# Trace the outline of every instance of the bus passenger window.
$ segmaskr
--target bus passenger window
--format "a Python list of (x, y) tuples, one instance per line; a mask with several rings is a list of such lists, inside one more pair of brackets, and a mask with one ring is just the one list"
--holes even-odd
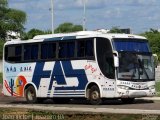
[(59, 58), (70, 58), (74, 57), (75, 46), (75, 42), (62, 42), (60, 43), (59, 44)]
[(86, 48), (85, 46), (86, 52), (86, 56), (89, 57), (93, 57), (93, 40), (87, 40), (86, 43)]
[(31, 59), (31, 49), (30, 45), (24, 45), (24, 60), (26, 60), (26, 61)]
[(94, 55), (94, 51), (93, 53), (94, 49), (93, 44), (93, 40), (91, 39), (86, 40), (88, 39), (85, 40), (85, 39), (82, 41), (83, 40), (79, 41), (78, 40), (77, 53), (77, 57), (85, 57), (86, 58), (95, 56)]
[(113, 60), (114, 62), (113, 57), (108, 56), (108, 54), (105, 54), (104, 57), (104, 68), (103, 66), (104, 75), (105, 75), (109, 78), (114, 79), (114, 75), (115, 77), (114, 72), (114, 65)]
[(35, 60), (38, 59), (38, 44), (34, 45), (32, 45), (31, 48), (31, 60)]
[(104, 38), (97, 38), (96, 41), (97, 54), (97, 58), (99, 66), (99, 67), (101, 70), (101, 71), (103, 74), (104, 75), (108, 78), (110, 79), (114, 79), (115, 77), (115, 71), (114, 73), (115, 69), (114, 66), (114, 62), (112, 50), (111, 44), (109, 40)]
[(75, 47), (75, 42), (68, 42), (67, 45), (67, 58), (71, 58), (74, 57)]
[(66, 58), (67, 54), (67, 46), (66, 42), (62, 42), (60, 43), (59, 44), (59, 53), (58, 57), (61, 58)]
[(8, 61), (9, 61), (8, 58), (8, 47), (5, 47), (5, 60)]
[(41, 59), (47, 59), (48, 57), (47, 58), (48, 50), (48, 44), (44, 43), (46, 44), (41, 44)]
[(43, 43), (45, 44), (41, 44), (41, 59), (45, 60), (49, 59), (53, 59), (56, 58), (56, 43)]
[(56, 58), (56, 43), (49, 43), (48, 46), (48, 52), (47, 50), (48, 55), (48, 59)]
[(33, 45), (35, 44), (31, 45), (30, 44), (28, 45), (24, 45), (24, 60), (28, 61), (33, 60), (37, 60), (38, 58), (38, 44)]
[(20, 46), (11, 46), (13, 47), (9, 46), (11, 47), (6, 47), (5, 50), (6, 54), (5, 52), (5, 58), (7, 61), (14, 62), (20, 62), (22, 57), (22, 47)]
[(20, 46), (16, 46), (15, 49), (15, 61), (17, 62), (23, 60), (21, 59), (22, 57), (22, 47)]
[(77, 53), (78, 51), (77, 56), (78, 57), (85, 57), (85, 41), (78, 41), (78, 46), (77, 46), (78, 48)]

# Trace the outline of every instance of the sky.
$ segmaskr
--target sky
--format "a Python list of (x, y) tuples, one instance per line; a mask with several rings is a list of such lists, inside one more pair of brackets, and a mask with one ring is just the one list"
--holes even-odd
[[(105, 29), (110, 29), (113, 27), (126, 28), (130, 28), (132, 31), (132, 33), (141, 33), (146, 31), (150, 29), (150, 28), (159, 29), (160, 27), (160, 0), (86, 0), (86, 29), (88, 30)], [(51, 4), (51, 0), (8, 0), (9, 6), (11, 8), (13, 8), (21, 10), (27, 13), (27, 21), (25, 25), (26, 31), (28, 31), (33, 28), (44, 30), (51, 30), (51, 10), (50, 12)], [(65, 22), (70, 22), (74, 24), (82, 25), (83, 23), (83, 1), (85, 0), (54, 0), (54, 28), (59, 27), (57, 26)]]

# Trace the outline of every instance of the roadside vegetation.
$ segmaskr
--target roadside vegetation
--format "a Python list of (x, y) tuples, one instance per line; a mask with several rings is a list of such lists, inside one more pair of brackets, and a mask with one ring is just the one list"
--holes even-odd
[(156, 90), (156, 94), (157, 92), (156, 96), (160, 97), (160, 82), (156, 82), (156, 87), (155, 85)]
[[(54, 33), (67, 33), (71, 32), (82, 31), (83, 29), (82, 25), (73, 25), (75, 24), (68, 22), (67, 22), (60, 24), (54, 31)], [(50, 30), (45, 31), (34, 28), (28, 31), (29, 32), (25, 32), (21, 35), (21, 39), (24, 40), (32, 39), (34, 36), (39, 35), (48, 34), (52, 34), (52, 31)]]
[(4, 41), (0, 39), (0, 60), (2, 60), (3, 52), (3, 46), (5, 42), (6, 41)]
[(2, 84), (3, 78), (2, 77), (2, 73), (0, 73), (0, 84)]
[(160, 58), (160, 40), (159, 42), (160, 38), (160, 32), (158, 30), (150, 29), (151, 30), (142, 34), (141, 35), (145, 36), (149, 41), (151, 48), (153, 53), (158, 55), (158, 58)]
[(14, 109), (4, 108), (0, 108), (0, 119), (4, 118), (17, 116), (22, 117), (20, 116), (25, 117), (26, 120), (30, 120), (30, 119), (34, 120), (41, 119), (60, 120), (144, 120), (142, 119), (147, 120), (156, 119), (156, 120), (160, 119), (160, 116), (156, 115), (136, 115), (128, 114), (130, 115), (124, 114), (98, 114), (80, 113), (74, 113), (58, 112), (60, 113), (45, 111), (40, 111), (24, 109)]

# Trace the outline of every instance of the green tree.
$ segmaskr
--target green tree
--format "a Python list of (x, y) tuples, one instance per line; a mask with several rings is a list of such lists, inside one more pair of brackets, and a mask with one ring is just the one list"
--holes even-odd
[(145, 36), (149, 41), (151, 48), (153, 53), (158, 55), (158, 58), (160, 58), (160, 32), (156, 31), (158, 30), (150, 29), (151, 30), (142, 34), (141, 35)]
[(24, 39), (32, 39), (34, 36), (39, 35), (43, 35), (44, 33), (44, 31), (37, 29), (30, 29), (32, 30), (28, 31), (27, 35), (26, 33), (26, 38)]
[(23, 32), (22, 36), (21, 34), (21, 39), (24, 40), (32, 39), (34, 37), (38, 35), (51, 34), (52, 34), (52, 31), (48, 30), (45, 31), (34, 28), (32, 29), (27, 32)]
[(20, 33), (24, 31), (24, 27), (23, 25), (25, 24), (26, 20), (26, 13), (22, 11), (14, 9), (8, 7), (8, 3), (7, 0), (0, 0), (0, 37), (1, 39), (5, 39), (8, 31), (18, 32)]
[(48, 30), (44, 31), (44, 34), (52, 34), (52, 31), (51, 30)]
[(3, 53), (3, 47), (5, 43), (5, 41), (1, 40), (0, 41), (0, 61), (2, 59)]
[(114, 27), (108, 32), (111, 33), (122, 33), (122, 32), (118, 27)]
[(66, 23), (68, 22), (61, 24), (55, 29), (55, 33), (67, 33), (71, 32), (82, 31), (83, 29), (84, 28), (80, 25), (75, 25), (71, 23)]
[(149, 33), (159, 33), (158, 30), (151, 28), (150, 29)]

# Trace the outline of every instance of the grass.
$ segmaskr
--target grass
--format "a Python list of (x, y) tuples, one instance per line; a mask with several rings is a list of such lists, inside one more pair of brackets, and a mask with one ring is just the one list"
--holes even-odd
[(107, 114), (99, 113), (101, 114), (87, 113), (83, 113), (61, 112), (42, 111), (35, 110), (23, 109), (19, 109), (13, 108), (15, 109), (9, 108), (0, 108), (0, 119), (10, 116), (9, 117), (15, 118), (15, 116), (20, 117), (26, 117), (23, 119), (28, 120), (37, 120), (41, 119), (58, 120), (144, 120), (142, 119), (147, 120), (156, 119), (156, 120), (160, 119), (160, 116), (158, 115), (152, 115), (146, 114), (148, 115), (144, 115), (136, 114), (138, 115), (126, 114)]
[(157, 96), (159, 96), (160, 98), (160, 82), (156, 82), (155, 89), (156, 87)]
[(0, 84), (2, 84), (3, 78), (2, 77), (2, 73), (0, 73)]

